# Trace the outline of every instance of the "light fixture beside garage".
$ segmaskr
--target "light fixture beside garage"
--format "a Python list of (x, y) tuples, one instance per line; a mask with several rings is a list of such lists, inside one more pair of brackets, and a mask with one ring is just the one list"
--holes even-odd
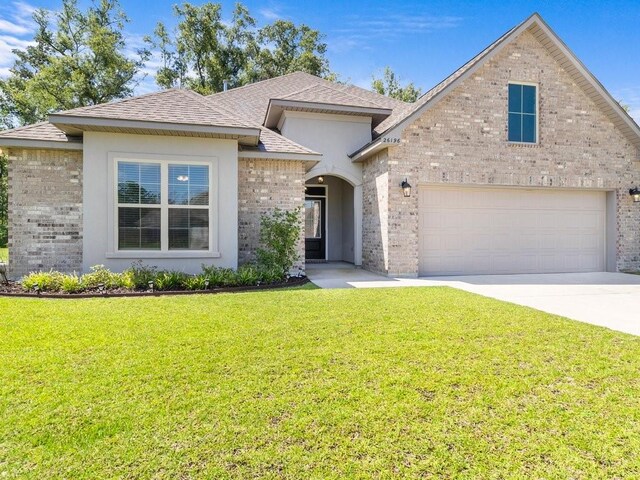
[(412, 187), (411, 186), (408, 182), (406, 178), (405, 179), (400, 185), (403, 191), (403, 195), (407, 198), (411, 196), (411, 191)]
[(629, 194), (633, 197), (633, 201), (637, 203), (640, 202), (640, 190), (638, 187), (634, 187), (629, 190)]

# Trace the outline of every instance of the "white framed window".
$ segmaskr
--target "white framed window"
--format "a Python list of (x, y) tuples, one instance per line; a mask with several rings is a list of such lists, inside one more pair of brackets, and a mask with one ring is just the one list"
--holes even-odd
[(161, 155), (123, 154), (110, 154), (113, 173), (112, 200), (113, 208), (109, 224), (114, 234), (110, 250), (115, 257), (179, 257), (183, 256), (200, 257), (217, 257), (217, 207), (216, 203), (217, 169), (217, 159), (207, 157), (176, 157)]

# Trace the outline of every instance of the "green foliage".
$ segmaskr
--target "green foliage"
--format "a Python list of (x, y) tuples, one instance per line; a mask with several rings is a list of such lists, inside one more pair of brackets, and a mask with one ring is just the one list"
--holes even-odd
[(149, 282), (155, 282), (158, 271), (156, 267), (144, 265), (142, 261), (137, 261), (132, 264), (132, 266), (123, 273), (128, 279), (133, 289), (145, 290), (149, 288)]
[(54, 271), (47, 272), (33, 272), (24, 277), (22, 281), (22, 285), (25, 290), (30, 291), (34, 290), (37, 287), (40, 291), (55, 292), (61, 289), (65, 275)]
[(6, 247), (8, 242), (8, 159), (4, 154), (0, 154), (0, 248)]
[(188, 276), (183, 280), (183, 285), (186, 290), (203, 290), (207, 289), (207, 276), (203, 274), (198, 274), (200, 275)]
[(256, 285), (261, 278), (260, 273), (256, 267), (249, 264), (247, 264), (240, 267), (237, 272), (236, 277), (238, 285), (246, 286), (251, 285)]
[(184, 289), (184, 283), (188, 277), (185, 273), (176, 271), (160, 271), (156, 276), (154, 282), (154, 288), (158, 290), (168, 291)]
[(7, 127), (44, 120), (51, 112), (107, 102), (131, 95), (136, 82), (136, 77), (150, 53), (145, 49), (140, 49), (136, 60), (129, 59), (125, 52), (124, 24), (129, 21), (116, 0), (98, 0), (84, 11), (79, 9), (77, 0), (63, 0), (61, 8), (53, 14), (43, 9), (36, 10), (33, 16), (37, 29), (32, 44), (21, 50), (13, 50), (17, 57), (8, 78), (0, 81), (0, 118)]
[(400, 83), (394, 72), (387, 66), (384, 71), (382, 78), (373, 78), (371, 86), (374, 91), (382, 95), (384, 95), (406, 102), (411, 103), (415, 102), (421, 95), (421, 89), (415, 86), (412, 82), (401, 88)]
[(97, 265), (90, 268), (91, 272), (82, 276), (82, 285), (84, 289), (97, 289), (101, 286), (107, 289), (122, 288), (129, 288), (131, 284), (127, 275), (112, 272), (103, 265)]
[(74, 274), (64, 275), (61, 278), (60, 287), (59, 287), (62, 292), (70, 294), (78, 293), (84, 290), (84, 288), (81, 279), (77, 274), (73, 273)]
[(158, 23), (152, 36), (144, 38), (160, 58), (161, 66), (156, 73), (156, 83), (163, 88), (186, 86), (204, 95), (222, 91), (224, 79), (231, 88), (297, 71), (303, 71), (320, 76), (331, 76), (325, 51), (327, 47), (320, 32), (305, 25), (296, 25), (289, 21), (278, 20), (258, 29), (255, 20), (244, 5), (236, 3), (230, 23), (223, 22), (221, 14), (222, 6), (218, 3), (207, 2), (201, 5), (186, 3), (174, 6), (174, 14), (178, 20), (174, 37), (163, 23)]
[(261, 215), (261, 227), (260, 236), (261, 246), (257, 251), (258, 264), (261, 269), (269, 270), (274, 269), (279, 270), (281, 278), (288, 274), (290, 270), (298, 259), (297, 246), (300, 239), (301, 229), (301, 220), (300, 209), (286, 210), (276, 208), (269, 214)]

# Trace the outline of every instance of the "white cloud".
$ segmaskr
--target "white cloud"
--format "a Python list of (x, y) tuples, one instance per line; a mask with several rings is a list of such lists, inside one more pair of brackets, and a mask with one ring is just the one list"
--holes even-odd
[(452, 16), (437, 16), (416, 12), (404, 13), (400, 12), (391, 14), (372, 12), (369, 17), (353, 16), (345, 17), (346, 25), (333, 30), (327, 42), (330, 50), (337, 53), (342, 53), (356, 49), (370, 49), (374, 41), (382, 41), (400, 38), (409, 34), (427, 34), (443, 30), (455, 28), (462, 24), (463, 18)]
[(278, 20), (283, 18), (281, 14), (277, 11), (280, 9), (274, 8), (263, 8), (259, 10), (259, 12), (265, 19), (271, 21)]
[(37, 8), (23, 1), (16, 1), (9, 4), (4, 4), (0, 5), (0, 76), (6, 76), (10, 73), (9, 69), (13, 64), (15, 56), (11, 50), (18, 49), (23, 49), (30, 45), (36, 26), (31, 17)]

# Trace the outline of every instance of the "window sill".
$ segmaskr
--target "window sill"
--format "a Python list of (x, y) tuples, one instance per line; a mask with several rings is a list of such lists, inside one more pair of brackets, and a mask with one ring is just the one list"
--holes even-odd
[(538, 142), (533, 143), (531, 142), (519, 142), (507, 141), (507, 145), (514, 147), (534, 148), (539, 147), (540, 147), (540, 143)]
[(104, 257), (111, 259), (116, 259), (120, 258), (125, 259), (172, 259), (179, 258), (177, 259), (186, 258), (220, 258), (221, 256), (220, 252), (198, 251), (173, 251), (169, 252), (153, 251), (121, 251), (117, 252), (107, 252)]

